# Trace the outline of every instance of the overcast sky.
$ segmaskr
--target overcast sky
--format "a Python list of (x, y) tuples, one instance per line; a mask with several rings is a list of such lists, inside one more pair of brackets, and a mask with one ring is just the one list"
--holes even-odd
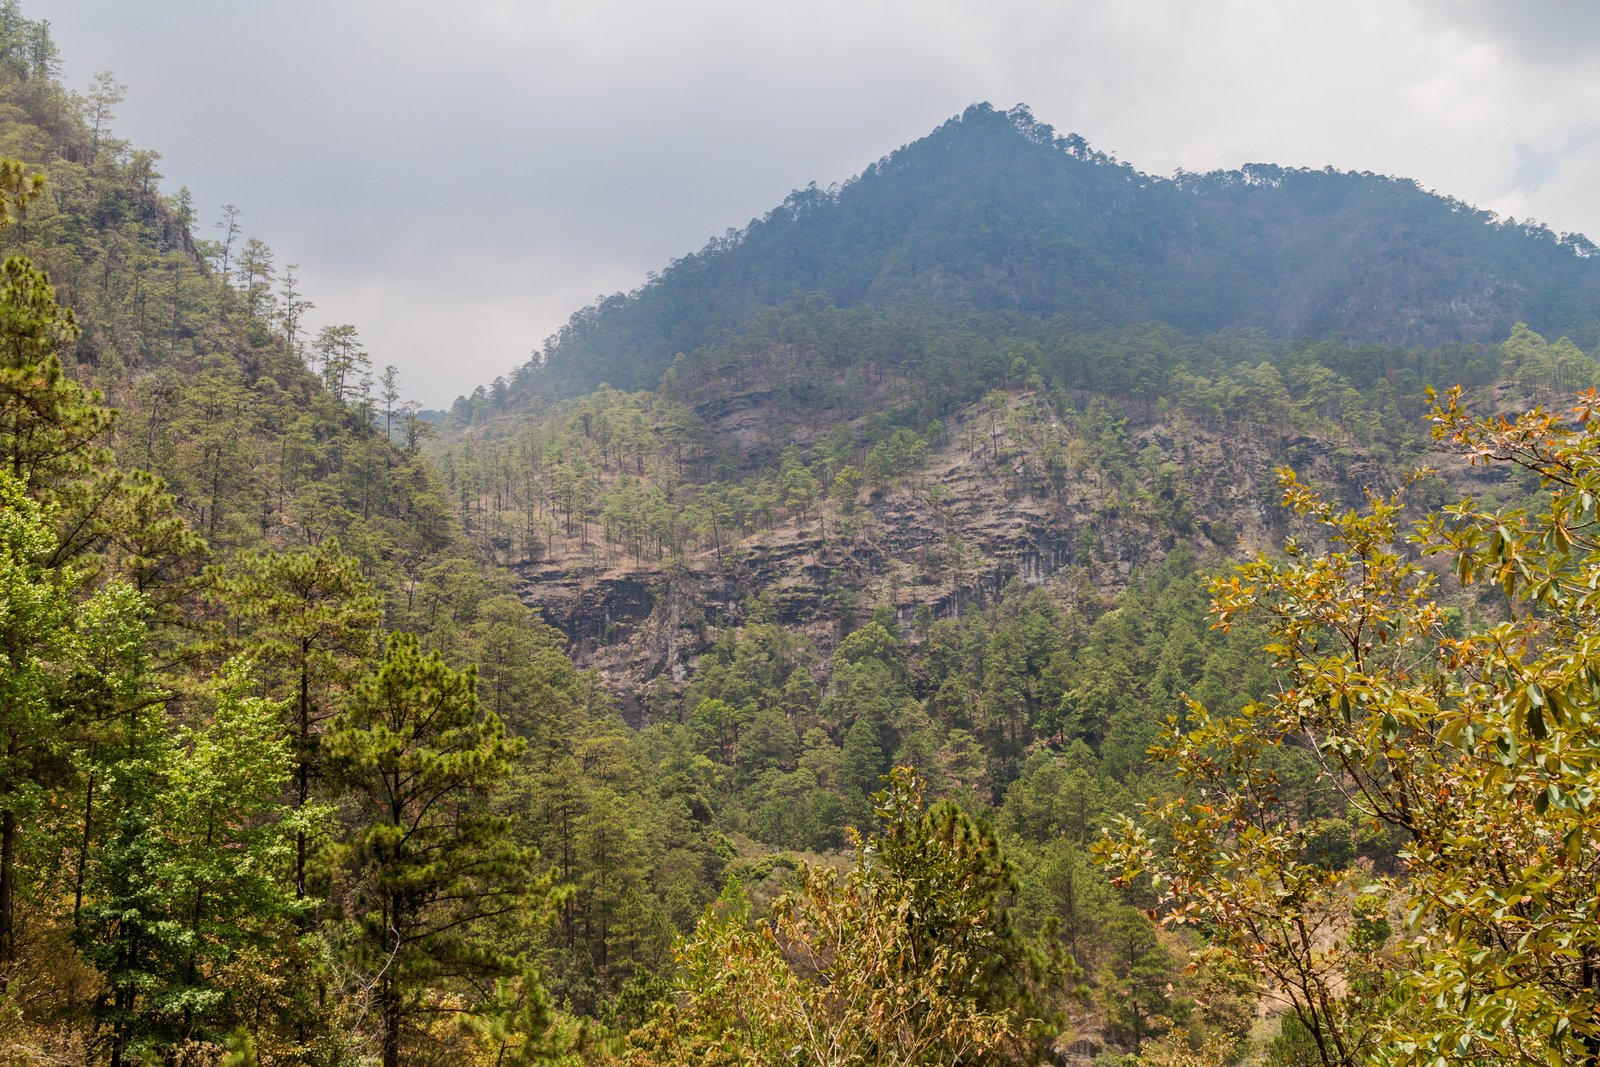
[(136, 146), (160, 152), (167, 190), (190, 187), (208, 235), (225, 202), (239, 207), (245, 229), (299, 269), (318, 324), (354, 323), (378, 365), (397, 364), (411, 396), (435, 406), (513, 369), (575, 310), (599, 295), (640, 285), (648, 271), (771, 208), (795, 187), (840, 181), (977, 101), (1030, 105), (1036, 118), (1154, 174), (1265, 162), (1393, 173), (1501, 213), (1600, 237), (1600, 4), (1485, 0), (1214, 0), (1118, 0), (1104, 3), (925, 0), (521, 0), (22, 0), (25, 15), (50, 20), (68, 84), (81, 91), (104, 68), (129, 87), (114, 128)]

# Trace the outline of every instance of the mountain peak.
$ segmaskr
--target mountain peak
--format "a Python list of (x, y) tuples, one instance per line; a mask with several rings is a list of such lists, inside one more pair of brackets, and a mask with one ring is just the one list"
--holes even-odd
[(980, 101), (838, 187), (799, 189), (765, 216), (677, 261), (632, 293), (618, 294), (578, 312), (512, 380), (514, 397), (571, 395), (606, 381), (622, 389), (653, 386), (676, 354), (710, 344), (797, 295), (820, 293), (836, 304), (933, 308), (961, 318), (997, 314), (1064, 319), (1079, 328), (1160, 321), (1192, 335), (1257, 329), (1276, 337), (1335, 336), (1408, 345), (1500, 340), (1520, 320), (1546, 334), (1590, 335), (1600, 303), (1600, 264), (1586, 239), (1516, 226), (1404, 180), (1377, 175), (1250, 164), (1236, 171), (1154, 177), (1038, 120), (1024, 103), (1003, 111)]

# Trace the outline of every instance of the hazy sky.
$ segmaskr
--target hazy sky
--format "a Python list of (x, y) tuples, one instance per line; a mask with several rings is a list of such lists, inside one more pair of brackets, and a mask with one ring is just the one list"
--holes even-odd
[(397, 364), (410, 395), (435, 406), (513, 369), (576, 309), (599, 295), (640, 285), (648, 271), (769, 209), (794, 187), (842, 180), (977, 101), (1030, 104), (1035, 117), (1153, 174), (1264, 162), (1395, 173), (1501, 213), (1600, 238), (1600, 4), (1488, 0), (1117, 0), (1103, 3), (994, 0), (675, 0), (434, 0), (22, 0), (25, 15), (50, 20), (70, 85), (83, 91), (96, 71), (111, 69), (129, 88), (114, 129), (137, 146), (161, 152), (168, 191), (188, 185), (209, 231), (224, 202), (239, 206), (245, 231), (300, 268), (316, 324), (355, 323), (378, 365)]

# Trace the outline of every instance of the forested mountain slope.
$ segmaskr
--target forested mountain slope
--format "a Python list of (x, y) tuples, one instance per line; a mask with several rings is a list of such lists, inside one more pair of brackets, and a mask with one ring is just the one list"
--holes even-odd
[[(1424, 383), (1462, 384), (1481, 409), (1510, 414), (1600, 381), (1595, 353), (1514, 322), (1581, 324), (1588, 246), (1502, 226), (1398, 182), (1315, 172), (1150, 180), (1014, 114), (976, 109), (836, 193), (808, 192), (750, 230), (579, 319), (542, 369), (461, 403), (438, 440), (373, 369), (353, 325), (304, 336), (305, 294), (231, 211), (214, 230), (159, 185), (158, 158), (116, 139), (114, 77), (78, 97), (58, 85), (48, 28), (0, 0), (0, 155), (1, 205), (0, 429), (0, 1060), (66, 1064), (813, 1064), (1315, 1064), (1316, 1013), (1287, 1014), (1252, 953), (1183, 918), (1171, 890), (1129, 871), (1115, 883), (1090, 858), (1107, 825), (1167, 803), (1203, 861), (1228, 840), (1171, 765), (1149, 758), (1167, 727), (1264, 715), (1281, 683), (1256, 620), (1211, 626), (1206, 577), (1291, 532), (1311, 566), (1330, 535), (1283, 509), (1276, 464), (1291, 463), (1325, 486), (1335, 524), (1433, 458), (1445, 474), (1409, 484), (1409, 506), (1427, 510), (1469, 489), (1483, 508), (1535, 499), (1539, 473), (1472, 468), (1429, 450)], [(1342, 795), (1319, 749), (1273, 725), (1254, 796), (1285, 798), (1273, 847), (1343, 920), (1364, 966), (1326, 976), (1363, 1026), (1403, 1002), (1416, 947), (1378, 893), (1406, 887), (1405, 841)], [(1547, 600), (1564, 589), (1514, 565), (1574, 542), (1562, 514), (1591, 519), (1600, 487), (1585, 485), (1546, 532), (1505, 517), (1481, 543), (1489, 590), (1448, 585), (1442, 606), (1407, 599), (1442, 671), (1508, 642), (1461, 639), (1512, 616), (1496, 592), (1527, 578)], [(1531, 755), (1510, 804), (1549, 899), (1579, 910), (1593, 878), (1568, 891), (1538, 815), (1589, 804), (1575, 781), (1546, 782), (1539, 707), (1592, 710), (1593, 669), (1573, 659), (1560, 697), (1532, 682), (1497, 750)], [(1450, 269), (1384, 274), (1420, 247), (1352, 239), (1338, 275), (1284, 236), (1357, 232), (1424, 233)], [(1355, 717), (1330, 719), (1435, 755), (1411, 709)], [(1296, 336), (1345, 328), (1365, 310), (1416, 329), (1362, 342)], [(1133, 835), (1124, 862), (1172, 860)], [(1428, 779), (1413, 799), (1430, 810), (1453, 796)], [(1461, 1063), (1496, 1035), (1472, 1021)], [(1529, 419), (1535, 451), (1566, 431)], [(1189, 257), (1187, 232), (1230, 254)], [(1249, 293), (1283, 297), (1256, 318)]]
[[(1501, 411), (1596, 381), (1596, 361), (1566, 340), (1551, 343), (1521, 326), (1505, 344), (1416, 348), (1335, 342), (1271, 342), (1261, 336), (1197, 340), (1160, 325), (1084, 333), (1051, 321), (1024, 332), (946, 330), (934, 316), (858, 307), (842, 310), (814, 296), (763, 312), (745, 333), (677, 360), (655, 392), (603, 389), (533, 415), (489, 417), (433, 451), (441, 475), (483, 549), (520, 575), (523, 596), (566, 632), (582, 662), (599, 666), (636, 713), (648, 683), (665, 674), (682, 682), (721, 628), (743, 619), (757, 600), (827, 646), (878, 607), (893, 607), (902, 622), (952, 615), (991, 598), (1014, 576), (1037, 584), (1076, 573), (1104, 592), (1121, 588), (1131, 570), (1157, 564), (1176, 546), (1234, 555), (1271, 548), (1288, 529), (1273, 471), (1290, 463), (1352, 505), (1431, 460), (1424, 426), (1425, 383), (1461, 384)], [(1455, 488), (1476, 490), (1468, 471), (1452, 463), (1445, 471)], [(1437, 481), (1419, 491), (1433, 500), (1449, 490)]]
[(1036, 319), (1056, 317), (1077, 330), (1159, 321), (1192, 335), (1258, 329), (1275, 338), (1342, 336), (1406, 346), (1500, 341), (1519, 320), (1546, 334), (1592, 342), (1600, 293), (1600, 263), (1587, 239), (1505, 221), (1401, 179), (1372, 174), (1250, 165), (1238, 171), (1156, 177), (1094, 150), (1078, 136), (1061, 137), (1020, 107), (1006, 113), (977, 104), (921, 140), (901, 148), (838, 188), (798, 190), (770, 213), (670, 264), (636, 291), (613, 296), (576, 313), (534, 361), (511, 376), (508, 402), (576, 395), (605, 382), (622, 389), (651, 388), (676, 354), (711, 344), (746, 326), (761, 309), (816, 292), (840, 306), (898, 307), (960, 325), (973, 312)]
[[(1282, 1003), (1242, 959), (1185, 932), (1153, 927), (1142, 910), (1161, 894), (1137, 876), (1112, 887), (1086, 860), (1096, 826), (1163, 800), (1183, 809), (1182, 784), (1148, 758), (1163, 729), (1195, 725), (1190, 697), (1227, 722), (1273, 692), (1260, 630), (1207, 626), (1203, 577), (1295, 538), (1297, 554), (1329, 545), (1329, 532), (1284, 509), (1280, 467), (1293, 466), (1327, 494), (1332, 516), (1351, 516), (1400, 492), (1417, 514), (1466, 494), (1488, 509), (1529, 500), (1538, 479), (1441, 452), (1428, 435), (1428, 385), (1463, 386), (1474, 408), (1508, 417), (1600, 382), (1597, 356), (1565, 336), (1544, 337), (1515, 316), (1581, 325), (1593, 274), (1586, 243), (1504, 225), (1402, 182), (1351, 175), (1266, 172), (1155, 182), (1036, 131), (1023, 116), (976, 111), (837, 193), (807, 193), (729, 242), (678, 263), (640, 292), (581, 313), (539, 366), (458, 402), (432, 455), (469, 532), (565, 632), (578, 661), (597, 666), (632, 722), (738, 852), (723, 873), (737, 878), (680, 957), (688, 982), (630, 1042), (651, 1062), (698, 1062), (731, 1026), (747, 1047), (793, 1048), (794, 1034), (730, 1019), (714, 991), (727, 974), (789, 1008), (780, 965), (742, 939), (751, 925), (798, 946), (829, 918), (826, 902), (779, 895), (794, 850), (837, 851), (839, 827), (870, 823), (870, 791), (897, 764), (918, 767), (926, 791), (987, 815), (1020, 867), (1015, 921), (1067, 948), (1087, 973), (1078, 997), (1056, 1001), (1054, 1054), (1064, 1063), (1317, 1063), (1304, 1013), (1252, 1028), (1255, 1011)], [(946, 192), (929, 146), (958, 147), (975, 129), (1093, 184), (1102, 258), (1048, 251), (1050, 227), (984, 231), (957, 222), (1010, 190), (944, 199), (948, 217), (881, 273), (886, 235), (915, 229), (869, 196), (914, 173)], [(1303, 746), (1286, 743), (1263, 773), (1283, 788), (1299, 863), (1354, 900), (1356, 885), (1400, 871), (1403, 841), (1361, 815)], [(1447, 582), (1440, 632), (1494, 625), (1507, 610), (1492, 593)], [(1099, 211), (1144, 200), (1181, 207), (1191, 231), (1220, 235), (1208, 256), (1176, 256), (1177, 237), (1137, 211)], [(995, 247), (1036, 257), (1027, 271), (990, 270)], [(1370, 919), (1372, 945), (1399, 952), (1386, 927)], [(1053, 285), (1074, 302), (1048, 306)]]
[[(49, 27), (0, 2), (0, 155), (16, 159), (0, 170), (0, 457), (0, 626), (7, 653), (0, 705), (0, 1055), (6, 1062), (218, 1062), (229, 1044), (250, 1063), (341, 1063), (384, 1055), (492, 1062), (545, 1032), (551, 1017), (534, 969), (574, 1013), (592, 1012), (626, 980), (664, 965), (670, 941), (717, 892), (723, 858), (681, 802), (662, 793), (651, 761), (597, 685), (565, 656), (563, 638), (516, 598), (511, 582), (477, 554), (419, 448), (425, 430), (347, 324), (306, 336), (307, 295), (231, 209), (216, 229), (194, 218), (186, 190), (164, 191), (155, 154), (115, 137), (120, 87), (108, 73), (83, 97), (61, 86)], [(407, 843), (391, 848), (395, 816), (382, 787), (403, 760), (408, 768)], [(430, 1022), (440, 1013), (523, 1020), (495, 1036)], [(405, 865), (416, 881), (401, 905), (382, 886)], [(405, 736), (398, 746), (374, 740), (386, 727)]]
[[(528, 416), (488, 418), (433, 453), (471, 534), (522, 579), (521, 594), (565, 629), (579, 661), (594, 664), (695, 809), (730, 836), (732, 886), (681, 959), (691, 978), (645, 1039), (653, 1063), (697, 1063), (718, 1033), (763, 1041), (718, 1012), (722, 980), (787, 1003), (742, 931), (761, 924), (797, 850), (836, 853), (841, 827), (871, 823), (869, 794), (895, 765), (916, 766), (927, 792), (988, 816), (1020, 870), (1014, 918), (1025, 930), (1050, 930), (1086, 971), (1080, 997), (1058, 1001), (1060, 1062), (1317, 1064), (1298, 1016), (1251, 1027), (1282, 1001), (1241, 962), (1182, 929), (1156, 929), (1142, 911), (1157, 897), (1141, 878), (1111, 887), (1086, 859), (1098, 829), (1156, 799), (1179, 803), (1184, 785), (1147, 757), (1167, 722), (1194, 726), (1190, 697), (1226, 723), (1275, 691), (1259, 629), (1208, 625), (1204, 577), (1295, 536), (1301, 555), (1327, 544), (1328, 534), (1284, 508), (1277, 466), (1291, 464), (1329, 496), (1334, 525), (1408, 484), (1408, 471), (1430, 462), (1442, 471), (1403, 490), (1416, 514), (1468, 493), (1484, 509), (1524, 503), (1539, 481), (1437, 452), (1427, 434), (1425, 381), (1461, 383), (1476, 408), (1511, 415), (1600, 380), (1596, 355), (1518, 327), (1502, 344), (1413, 349), (1384, 345), (1189, 337), (1162, 326), (1087, 333), (1057, 328), (998, 337), (949, 332), (918, 317), (806, 300), (768, 311), (746, 333), (678, 360), (658, 391), (599, 390)], [(1296, 829), (1296, 859), (1350, 898), (1371, 879), (1395, 875), (1403, 842), (1354, 809), (1304, 746), (1286, 741), (1264, 768)], [(1472, 589), (1448, 581), (1440, 633), (1490, 626), (1505, 618), (1494, 582)], [(777, 911), (772, 928), (799, 942), (789, 911)]]

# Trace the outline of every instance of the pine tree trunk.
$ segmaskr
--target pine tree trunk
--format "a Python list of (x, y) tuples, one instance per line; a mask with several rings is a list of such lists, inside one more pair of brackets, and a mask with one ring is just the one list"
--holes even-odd
[[(399, 892), (389, 891), (384, 893), (383, 902), (384, 927), (391, 939), (388, 958), (384, 966), (380, 995), (383, 1024), (383, 1067), (399, 1067), (402, 1017), (402, 992), (398, 980), (403, 943), (401, 916), (402, 901)], [(400, 825), (402, 812), (399, 800), (394, 799), (391, 810), (391, 825)], [(391, 795), (398, 799), (399, 791), (396, 787)]]
[[(311, 718), (308, 659), (310, 642), (302, 639), (300, 653), (300, 669), (297, 767), (296, 812), (303, 810), (309, 799), (309, 756)], [(303, 901), (306, 896), (307, 836), (303, 828), (296, 832), (295, 888), (297, 901)], [(302, 934), (309, 928), (309, 916), (303, 913), (298, 920)]]
[[(79, 927), (87, 863), (87, 857), (91, 842), (95, 775), (92, 768), (88, 777), (84, 817), (84, 829), (79, 851), (74, 879), (73, 930)], [(94, 751), (91, 746), (91, 758)]]
[[(14, 928), (13, 924), (15, 844), (17, 829), (15, 815), (10, 809), (0, 813), (0, 967), (6, 967), (15, 960)], [(0, 990), (4, 990), (8, 975), (0, 972)]]
[[(15, 812), (8, 806), (0, 815), (0, 993), (8, 988), (10, 964), (15, 961), (14, 899), (15, 893), (15, 854), (18, 829)], [(18, 738), (13, 730), (9, 737), (6, 751), (8, 764), (14, 766), (19, 750)]]
[(383, 1067), (400, 1067), (400, 1039), (401, 1011), (400, 996), (391, 977), (386, 975), (382, 984), (383, 1048)]

